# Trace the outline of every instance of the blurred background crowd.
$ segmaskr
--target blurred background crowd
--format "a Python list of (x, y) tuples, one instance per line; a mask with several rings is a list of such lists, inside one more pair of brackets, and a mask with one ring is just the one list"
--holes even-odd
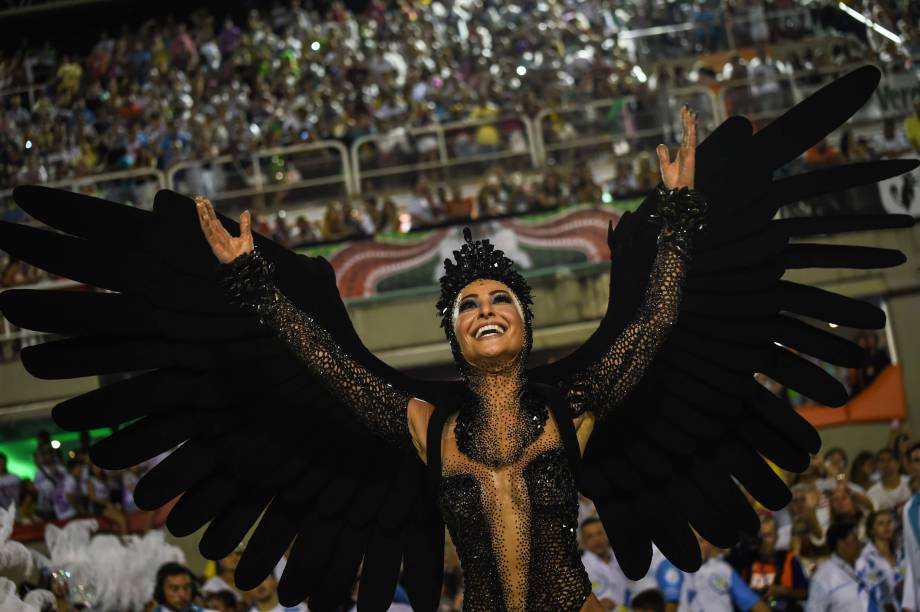
[[(878, 449), (866, 449), (851, 457), (841, 448), (830, 448), (815, 458), (803, 474), (779, 472), (793, 490), (791, 504), (775, 513), (754, 504), (762, 520), (759, 536), (744, 539), (731, 550), (719, 550), (701, 538), (704, 565), (699, 574), (722, 573), (734, 583), (730, 590), (710, 593), (709, 608), (687, 608), (688, 590), (696, 590), (707, 596), (694, 577), (673, 567), (656, 548), (648, 575), (637, 582), (624, 577), (591, 500), (579, 498), (579, 544), (595, 593), (606, 609), (645, 611), (702, 610), (717, 612), (737, 610), (901, 610), (901, 598), (907, 574), (902, 538), (908, 526), (902, 523), (903, 508), (920, 490), (920, 443), (904, 425), (894, 423), (886, 446)], [(126, 533), (126, 516), (149, 515), (137, 511), (131, 492), (139, 477), (157, 461), (130, 471), (110, 472), (94, 467), (87, 459), (88, 434), (81, 437), (81, 445), (66, 453), (44, 431), (37, 440), (35, 481), (21, 480), (6, 470), (6, 457), (0, 453), (0, 505), (18, 504), (18, 523), (63, 522), (92, 516), (104, 520), (105, 530)], [(307, 610), (306, 602), (295, 608), (281, 608), (276, 593), (287, 558), (281, 560), (272, 575), (253, 591), (241, 591), (235, 586), (234, 571), (246, 547), (242, 546), (198, 575), (179, 563), (168, 563), (157, 572), (155, 598), (146, 608), (182, 612), (199, 609), (193, 605), (226, 612), (281, 610)], [(842, 562), (852, 567), (855, 588), (868, 593), (876, 608), (811, 607), (822, 595), (811, 586), (822, 582), (822, 566)], [(448, 537), (441, 612), (461, 610), (463, 598), (463, 579), (456, 553)], [(404, 589), (398, 586), (390, 611), (412, 610)], [(76, 610), (68, 600), (68, 590), (58, 588), (57, 611)], [(349, 601), (342, 601), (342, 612), (353, 608), (359, 581)], [(22, 591), (41, 586), (54, 588), (53, 584), (22, 584)], [(132, 532), (142, 532), (150, 526), (135, 522)]]
[[(576, 203), (608, 201), (642, 194), (657, 182), (657, 160), (650, 153), (659, 142), (675, 143), (674, 116), (679, 101), (697, 106), (706, 130), (719, 118), (708, 96), (717, 96), (725, 114), (742, 114), (763, 122), (793, 103), (790, 87), (808, 88), (860, 63), (874, 62), (891, 75), (912, 73), (920, 10), (915, 2), (884, 1), (853, 5), (898, 37), (897, 43), (838, 11), (834, 3), (753, 0), (668, 3), (638, 0), (616, 7), (592, 0), (538, 3), (532, 10), (502, 2), (371, 2), (357, 13), (336, 2), (322, 10), (296, 0), (248, 10), (242, 17), (201, 7), (182, 19), (166, 17), (102, 33), (88, 51), (24, 39), (18, 47), (0, 51), (0, 210), (5, 220), (23, 221), (6, 190), (18, 184), (69, 184), (87, 193), (150, 208), (158, 184), (131, 171), (172, 171), (167, 184), (185, 192), (207, 194), (229, 213), (248, 207), (258, 213), (258, 230), (289, 246), (346, 239), (503, 214), (518, 214)], [(891, 117), (873, 134), (842, 132), (795, 163), (806, 168), (895, 155), (920, 148), (920, 106), (915, 118)], [(332, 173), (339, 163), (358, 164), (366, 176), (357, 189), (328, 193), (310, 177)], [(35, 283), (41, 274), (5, 257), (0, 264), (0, 287)], [(587, 135), (606, 134), (604, 151), (614, 153), (598, 165), (590, 148), (552, 152), (552, 147)], [(318, 142), (357, 146), (349, 160), (334, 159), (330, 149), (308, 149)], [(524, 159), (540, 143), (547, 152), (538, 169)], [(541, 134), (537, 143), (524, 122), (530, 120)], [(832, 43), (806, 45), (822, 34)], [(408, 169), (395, 177), (392, 168)]]

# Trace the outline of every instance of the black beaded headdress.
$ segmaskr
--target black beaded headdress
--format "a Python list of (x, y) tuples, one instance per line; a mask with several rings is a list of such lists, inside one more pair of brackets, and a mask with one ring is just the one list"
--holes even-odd
[(441, 295), (436, 307), (441, 316), (441, 325), (444, 329), (454, 357), (462, 375), (466, 378), (468, 374), (468, 369), (459, 347), (454, 331), (453, 313), (455, 301), (462, 289), (472, 282), (479, 279), (488, 279), (500, 281), (509, 287), (519, 302), (524, 320), (525, 333), (523, 355), (525, 361), (532, 345), (532, 318), (533, 320), (531, 289), (524, 277), (518, 272), (513, 261), (505, 256), (503, 251), (495, 249), (488, 239), (473, 241), (471, 231), (468, 227), (463, 230), (465, 242), (459, 251), (453, 252), (456, 263), (448, 259), (444, 259), (445, 273), (440, 279)]

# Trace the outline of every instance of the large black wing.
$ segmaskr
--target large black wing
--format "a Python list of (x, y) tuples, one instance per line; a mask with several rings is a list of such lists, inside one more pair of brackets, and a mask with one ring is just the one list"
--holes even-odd
[[(884, 312), (866, 303), (782, 278), (786, 270), (801, 268), (885, 268), (905, 262), (898, 250), (789, 242), (792, 237), (863, 230), (911, 227), (913, 218), (903, 215), (829, 217), (774, 220), (779, 207), (808, 198), (885, 179), (916, 168), (917, 161), (881, 161), (836, 167), (773, 181), (774, 170), (794, 159), (844, 122), (864, 104), (879, 82), (879, 70), (865, 66), (828, 85), (754, 135), (747, 119), (730, 117), (698, 147), (696, 185), (711, 203), (708, 227), (696, 238), (678, 320), (638, 386), (593, 433), (584, 453), (579, 486), (594, 501), (625, 573), (635, 579), (645, 574), (651, 558), (651, 541), (679, 568), (692, 572), (701, 565), (698, 545), (690, 526), (718, 547), (731, 547), (742, 532), (757, 533), (760, 520), (736, 482), (767, 508), (778, 509), (788, 504), (789, 491), (763, 458), (789, 471), (803, 472), (821, 440), (811, 425), (753, 379), (759, 372), (823, 404), (837, 407), (849, 399), (843, 385), (799, 353), (842, 366), (857, 367), (865, 362), (864, 351), (851, 342), (802, 322), (789, 313), (856, 328), (877, 329), (885, 326)], [(644, 296), (656, 252), (657, 226), (647, 221), (655, 203), (649, 197), (634, 214), (625, 214), (609, 238), (612, 255), (609, 308), (597, 332), (571, 356), (528, 373), (531, 379), (554, 385), (599, 358), (634, 316)]]
[[(407, 591), (416, 609), (435, 609), (440, 596), (444, 528), (428, 488), (424, 467), (417, 457), (394, 449), (370, 433), (329, 394), (298, 359), (257, 318), (230, 304), (220, 287), (218, 265), (200, 231), (193, 200), (170, 191), (158, 192), (152, 212), (69, 192), (30, 186), (16, 188), (13, 198), (28, 214), (58, 231), (0, 223), (0, 248), (36, 266), (105, 291), (11, 289), (0, 294), (0, 311), (19, 327), (67, 336), (23, 349), (21, 359), (28, 372), (42, 379), (57, 379), (129, 372), (137, 375), (57, 404), (52, 414), (58, 425), (73, 431), (121, 425), (120, 430), (93, 446), (92, 460), (105, 469), (125, 469), (171, 449), (176, 449), (139, 482), (135, 494), (139, 507), (154, 509), (181, 495), (166, 524), (179, 537), (208, 525), (199, 547), (206, 558), (219, 559), (230, 553), (258, 520), (236, 573), (238, 587), (250, 590), (269, 574), (287, 548), (294, 544), (278, 590), (283, 602), (294, 603), (309, 597), (311, 610), (332, 609), (347, 597), (363, 559), (359, 602), (362, 610), (384, 610), (390, 605), (402, 563)], [(373, 357), (357, 336), (336, 287), (334, 272), (326, 260), (298, 255), (257, 234), (256, 247), (275, 264), (275, 283), (290, 300), (330, 331), (346, 352), (376, 374), (413, 395), (438, 402), (443, 386), (412, 380)], [(238, 224), (221, 216), (227, 231), (239, 233)]]

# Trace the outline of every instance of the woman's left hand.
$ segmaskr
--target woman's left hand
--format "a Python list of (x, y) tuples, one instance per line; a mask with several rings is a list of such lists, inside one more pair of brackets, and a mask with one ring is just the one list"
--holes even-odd
[(659, 159), (662, 179), (667, 189), (672, 189), (686, 187), (690, 189), (694, 188), (695, 162), (695, 152), (697, 141), (697, 114), (685, 104), (681, 110), (682, 129), (683, 133), (681, 146), (679, 148), (676, 160), (672, 162), (670, 158), (670, 152), (666, 144), (660, 144), (656, 149)]

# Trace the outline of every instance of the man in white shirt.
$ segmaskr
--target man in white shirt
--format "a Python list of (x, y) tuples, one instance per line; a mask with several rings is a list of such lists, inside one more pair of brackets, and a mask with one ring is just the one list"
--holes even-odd
[(909, 482), (909, 476), (900, 474), (900, 466), (893, 450), (886, 447), (877, 453), (876, 460), (881, 479), (867, 490), (868, 497), (873, 501), (877, 510), (886, 510), (893, 509), (910, 499), (911, 493)]
[(234, 576), (236, 568), (242, 555), (243, 547), (239, 546), (225, 558), (221, 559), (218, 563), (218, 575), (212, 577), (206, 581), (202, 587), (202, 592), (207, 593), (223, 591), (228, 591), (233, 593), (238, 603), (241, 599), (241, 593), (236, 587)]
[(829, 549), (833, 551), (832, 557), (819, 567), (812, 578), (809, 587), (809, 596), (806, 606), (806, 612), (879, 612), (879, 607), (855, 571), (855, 565), (862, 549), (862, 544), (858, 537), (856, 524), (851, 522), (839, 522), (831, 525), (827, 530), (826, 541)]
[[(918, 492), (904, 505), (902, 516), (903, 527), (902, 532), (904, 560), (907, 568), (904, 581), (902, 607), (905, 612), (917, 612), (920, 608), (920, 492)], [(920, 478), (920, 442), (910, 447), (907, 453), (911, 477)]]
[(728, 563), (721, 558), (719, 550), (697, 534), (703, 563), (698, 572), (684, 573), (681, 590), (678, 612), (732, 612), (737, 609), (743, 612), (769, 612), (769, 608), (748, 586)]
[(660, 592), (667, 610), (676, 610), (679, 601), (683, 576), (682, 572), (666, 559), (657, 546), (653, 544), (652, 549), (652, 558), (648, 572), (645, 577), (637, 581), (630, 581), (628, 585), (628, 591), (626, 604), (635, 608), (635, 598), (645, 592), (654, 590)]
[(593, 592), (605, 609), (611, 610), (627, 603), (628, 580), (619, 565), (610, 546), (608, 538), (600, 519), (596, 517), (589, 517), (582, 522), (580, 528), (581, 542), (586, 550), (582, 556), (582, 561), (590, 579)]
[(277, 590), (278, 582), (273, 573), (270, 573), (263, 581), (262, 583), (249, 593), (252, 599), (253, 605), (249, 612), (309, 612), (307, 607), (303, 602), (293, 607), (285, 607), (279, 603)]

